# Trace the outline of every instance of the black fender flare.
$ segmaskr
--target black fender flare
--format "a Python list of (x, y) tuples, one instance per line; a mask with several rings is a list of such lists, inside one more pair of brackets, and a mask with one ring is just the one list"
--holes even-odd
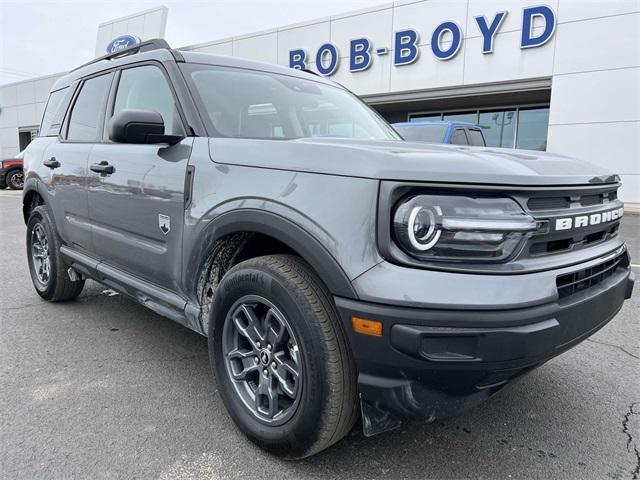
[(27, 210), (29, 207), (28, 203), (30, 198), (33, 194), (38, 194), (44, 201), (45, 197), (40, 190), (39, 183), (36, 177), (31, 176), (25, 178), (24, 184), (22, 192), (22, 202), (23, 214), (25, 225), (28, 223), (28, 219)]
[(354, 299), (359, 299), (347, 275), (332, 255), (318, 240), (299, 225), (277, 214), (255, 209), (240, 209), (230, 211), (218, 216), (209, 223), (194, 246), (194, 253), (190, 256), (186, 271), (186, 278), (190, 280), (189, 291), (195, 292), (195, 286), (200, 270), (216, 241), (230, 234), (244, 232), (251, 232), (267, 235), (283, 243), (293, 250), (311, 266), (333, 295)]

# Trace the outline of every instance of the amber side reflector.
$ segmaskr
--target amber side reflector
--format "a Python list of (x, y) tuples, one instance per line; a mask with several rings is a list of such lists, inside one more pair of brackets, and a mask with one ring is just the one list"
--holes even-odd
[(353, 330), (357, 333), (373, 336), (382, 336), (383, 326), (382, 322), (369, 320), (353, 316), (352, 315), (351, 320)]

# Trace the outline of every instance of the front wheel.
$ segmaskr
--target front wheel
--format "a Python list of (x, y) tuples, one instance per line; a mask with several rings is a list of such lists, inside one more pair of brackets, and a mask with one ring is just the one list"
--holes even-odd
[(258, 446), (278, 456), (294, 459), (309, 456), (330, 446), (348, 433), (357, 418), (357, 387), (356, 370), (344, 332), (330, 294), (309, 266), (298, 257), (287, 255), (254, 258), (238, 264), (224, 276), (216, 291), (209, 326), (209, 352), (221, 395), (227, 409), (237, 425)]
[(38, 294), (44, 299), (52, 302), (69, 300), (79, 296), (84, 286), (84, 280), (71, 281), (67, 273), (66, 266), (60, 252), (60, 240), (56, 233), (54, 225), (45, 206), (38, 206), (31, 212), (27, 226), (27, 252), (29, 268), (33, 284)]

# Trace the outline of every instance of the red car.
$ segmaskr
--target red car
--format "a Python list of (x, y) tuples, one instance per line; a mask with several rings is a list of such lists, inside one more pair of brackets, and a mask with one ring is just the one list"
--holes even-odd
[(17, 190), (22, 190), (24, 182), (23, 165), (23, 151), (13, 158), (2, 160), (0, 167), (0, 188), (4, 189), (8, 186), (10, 189)]

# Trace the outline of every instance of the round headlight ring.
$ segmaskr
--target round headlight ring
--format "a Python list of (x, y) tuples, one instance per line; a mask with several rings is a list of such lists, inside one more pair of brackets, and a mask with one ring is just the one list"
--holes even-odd
[[(432, 210), (421, 206), (414, 206), (409, 216), (407, 227), (407, 235), (410, 243), (413, 248), (419, 251), (426, 251), (432, 248), (438, 241), (441, 235), (441, 230), (437, 227), (436, 216)], [(421, 211), (425, 212), (429, 221), (429, 225), (426, 233), (420, 237), (416, 237), (416, 220)]]

